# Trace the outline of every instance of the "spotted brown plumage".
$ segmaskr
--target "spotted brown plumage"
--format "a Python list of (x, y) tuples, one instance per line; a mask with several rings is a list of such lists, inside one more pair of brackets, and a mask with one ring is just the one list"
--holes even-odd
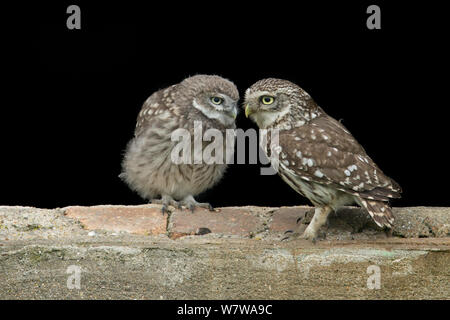
[[(204, 161), (194, 163), (194, 126), (201, 125), (203, 133), (210, 129), (217, 129), (225, 137), (226, 129), (235, 129), (236, 104), (239, 98), (238, 90), (232, 82), (218, 76), (204, 75), (197, 75), (186, 79), (179, 83), (153, 93), (144, 103), (138, 116), (136, 125), (134, 138), (128, 144), (122, 164), (122, 172), (120, 176), (131, 188), (144, 198), (163, 205), (163, 213), (168, 205), (185, 206), (193, 210), (197, 206), (212, 208), (208, 203), (198, 203), (194, 197), (216, 184), (222, 177), (226, 168), (226, 161), (209, 164)], [(178, 142), (171, 139), (171, 134), (178, 129), (185, 129), (190, 135), (192, 152), (189, 163), (181, 163), (177, 164), (172, 161), (171, 155)], [(220, 97), (216, 105), (210, 100), (215, 97)], [(202, 141), (202, 151), (209, 142)]]
[[(391, 227), (394, 220), (388, 201), (392, 198), (399, 198), (401, 189), (397, 183), (383, 173), (367, 154), (363, 148), (343, 125), (325, 113), (304, 90), (289, 81), (269, 78), (257, 82), (246, 91), (245, 102), (246, 114), (263, 129), (279, 129), (279, 147), (274, 150), (266, 150), (269, 156), (274, 151), (278, 159), (278, 173), (293, 189), (310, 200), (316, 206), (316, 212), (312, 221), (303, 235), (304, 238), (316, 238), (319, 227), (325, 222), (329, 213), (341, 206), (356, 203), (365, 208), (379, 226)], [(274, 102), (266, 104), (272, 100), (266, 97), (272, 97)]]

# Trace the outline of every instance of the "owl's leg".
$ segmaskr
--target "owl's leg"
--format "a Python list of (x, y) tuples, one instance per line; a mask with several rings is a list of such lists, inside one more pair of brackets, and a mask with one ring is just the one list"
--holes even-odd
[(309, 239), (314, 241), (317, 237), (320, 227), (324, 225), (327, 221), (328, 216), (331, 211), (332, 213), (332, 208), (328, 206), (323, 206), (325, 207), (319, 207), (315, 209), (315, 213), (310, 223), (306, 229), (301, 237), (301, 238), (305, 239)]
[(179, 202), (180, 206), (184, 206), (193, 212), (194, 212), (195, 208), (198, 207), (209, 209), (210, 211), (214, 211), (213, 207), (208, 203), (200, 203), (196, 201), (192, 195), (187, 195), (183, 200)]
[[(285, 237), (281, 241), (294, 239), (296, 238), (313, 240), (311, 241), (315, 242), (318, 237), (320, 227), (327, 222), (327, 218), (329, 214), (332, 210), (331, 208), (326, 206), (327, 207), (321, 207), (313, 209), (314, 211), (314, 215), (305, 231), (301, 235), (298, 231), (288, 230), (284, 233)], [(297, 219), (297, 225), (300, 220), (302, 218)], [(301, 225), (296, 228), (301, 229)]]
[(161, 199), (152, 199), (151, 202), (153, 204), (162, 204), (162, 206), (161, 210), (163, 215), (168, 211), (168, 206), (170, 205), (175, 207), (179, 207), (179, 202), (175, 200), (169, 195), (162, 195)]

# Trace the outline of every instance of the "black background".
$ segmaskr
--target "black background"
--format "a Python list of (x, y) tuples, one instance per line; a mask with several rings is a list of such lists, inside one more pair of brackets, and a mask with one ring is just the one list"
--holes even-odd
[[(18, 68), (13, 83), (18, 86), (13, 100), (3, 111), (0, 204), (57, 207), (69, 205), (122, 204), (145, 203), (118, 178), (123, 150), (133, 134), (136, 117), (143, 102), (153, 92), (197, 73), (217, 74), (232, 80), (243, 94), (246, 88), (261, 78), (272, 77), (288, 79), (303, 87), (327, 113), (343, 122), (383, 171), (403, 186), (403, 198), (394, 202), (396, 206), (428, 205), (441, 206), (450, 205), (445, 181), (449, 181), (447, 149), (448, 145), (448, 56), (445, 10), (437, 4), (389, 3), (383, 1), (339, 2), (251, 2), (180, 2), (139, 4), (130, 2), (110, 2), (61, 1), (38, 5), (38, 25), (33, 28), (32, 39), (24, 45), (30, 53), (27, 68)], [(220, 184), (197, 198), (215, 206), (236, 205), (258, 205), (271, 206), (308, 204), (307, 200), (299, 196), (277, 176), (260, 176), (260, 165), (231, 165)], [(381, 30), (368, 30), (366, 7), (377, 3), (381, 8)], [(81, 30), (68, 30), (66, 9), (72, 3), (81, 7)], [(236, 125), (244, 129), (257, 127), (240, 113)]]
[(408, 301), (394, 300), (390, 301), (370, 300), (354, 300), (350, 301), (332, 300), (254, 300), (237, 301), (229, 300), (166, 300), (140, 301), (125, 300), (101, 301), (97, 300), (81, 301), (66, 300), (54, 301), (28, 300), (12, 301), (0, 301), (3, 311), (9, 309), (24, 315), (32, 317), (38, 312), (47, 313), (46, 317), (50, 319), (60, 319), (60, 315), (68, 310), (74, 318), (86, 318), (87, 309), (91, 317), (95, 316), (104, 317), (130, 316), (130, 309), (133, 314), (149, 314), (149, 317), (156, 315), (164, 315), (164, 319), (203, 319), (197, 315), (178, 315), (179, 308), (183, 308), (185, 304), (189, 306), (203, 306), (221, 310), (221, 305), (255, 305), (272, 306), (267, 308), (272, 315), (261, 314), (241, 315), (223, 315), (215, 312), (205, 319), (282, 319), (281, 317), (291, 316), (301, 311), (302, 316), (316, 315), (319, 309), (321, 314), (346, 317), (350, 310), (354, 313), (366, 310), (388, 310), (390, 315), (396, 318), (410, 318), (421, 314), (425, 314), (425, 310), (445, 311), (448, 304), (446, 300), (426, 300)]

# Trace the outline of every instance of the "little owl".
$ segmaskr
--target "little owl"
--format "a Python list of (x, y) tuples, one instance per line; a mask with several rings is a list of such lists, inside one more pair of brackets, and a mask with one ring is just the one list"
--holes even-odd
[(400, 198), (401, 187), (381, 171), (361, 146), (343, 125), (325, 113), (304, 90), (289, 81), (270, 78), (261, 80), (252, 85), (245, 93), (245, 114), (262, 129), (278, 129), (279, 139), (279, 146), (265, 150), (267, 156), (278, 159), (278, 173), (286, 183), (297, 192), (310, 200), (315, 207), (315, 214), (302, 236), (296, 232), (292, 236), (315, 240), (320, 227), (325, 223), (330, 212), (341, 206), (355, 203), (366, 209), (377, 225), (381, 227), (391, 227), (394, 219), (388, 202), (390, 198)]
[[(169, 205), (180, 207), (184, 206), (192, 210), (197, 207), (213, 208), (207, 203), (198, 203), (193, 197), (215, 185), (222, 177), (226, 168), (226, 161), (211, 163), (190, 161), (186, 163), (174, 163), (171, 156), (173, 149), (178, 143), (171, 138), (173, 131), (181, 128), (187, 130), (194, 141), (194, 124), (202, 126), (203, 132), (213, 128), (225, 135), (226, 129), (235, 129), (235, 121), (239, 96), (236, 86), (231, 82), (218, 76), (208, 75), (197, 75), (188, 78), (179, 83), (153, 93), (144, 103), (138, 117), (134, 137), (127, 146), (122, 166), (123, 170), (120, 176), (128, 185), (145, 199), (150, 199), (152, 203), (162, 204), (163, 214)], [(203, 146), (207, 143), (202, 140)]]

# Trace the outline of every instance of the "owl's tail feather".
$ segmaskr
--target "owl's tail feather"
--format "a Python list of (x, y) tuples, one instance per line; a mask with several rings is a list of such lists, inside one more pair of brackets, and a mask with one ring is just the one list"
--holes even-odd
[(359, 195), (360, 197), (372, 200), (383, 201), (387, 201), (391, 198), (401, 198), (400, 191), (392, 188), (374, 188), (374, 189), (367, 191), (360, 192)]
[(378, 226), (392, 228), (394, 220), (394, 217), (392, 213), (392, 209), (390, 207), (387, 202), (370, 200), (364, 199), (360, 199), (362, 204), (368, 212)]

